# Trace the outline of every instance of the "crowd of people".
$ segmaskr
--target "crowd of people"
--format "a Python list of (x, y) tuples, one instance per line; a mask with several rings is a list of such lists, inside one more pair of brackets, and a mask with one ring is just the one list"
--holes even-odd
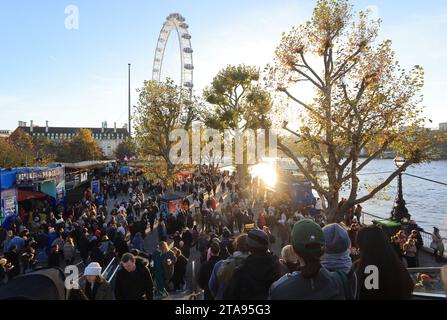
[[(100, 178), (102, 191), (97, 195), (87, 187), (82, 200), (65, 209), (55, 208), (44, 201), (18, 216), (8, 229), (0, 229), (1, 258), (0, 263), (0, 285), (23, 273), (30, 273), (43, 262), (37, 259), (44, 256), (47, 267), (61, 267), (78, 263), (84, 265), (85, 284), (72, 296), (90, 300), (126, 300), (164, 298), (173, 293), (183, 292), (188, 288), (187, 270), (194, 260), (198, 264), (193, 278), (203, 290), (205, 300), (296, 299), (410, 299), (414, 285), (406, 267), (418, 267), (418, 251), (422, 245), (420, 231), (415, 223), (390, 238), (379, 225), (365, 226), (360, 225), (361, 206), (354, 207), (337, 223), (329, 224), (325, 221), (320, 199), (309, 199), (295, 208), (287, 195), (267, 196), (257, 178), (247, 180), (241, 183), (234, 174), (208, 166), (198, 166), (196, 170), (176, 183), (175, 189), (183, 195), (182, 203), (172, 211), (161, 205), (161, 201), (168, 193), (168, 188), (160, 183), (154, 183), (138, 173), (120, 175), (119, 168), (112, 169)], [(376, 265), (380, 271), (377, 289), (365, 288), (365, 267)], [(104, 268), (115, 258), (121, 266), (111, 284), (103, 276)], [(148, 249), (146, 238), (152, 233), (158, 241), (155, 250)], [(439, 230), (436, 255), (437, 259), (444, 254)], [(272, 245), (279, 247), (275, 255)]]

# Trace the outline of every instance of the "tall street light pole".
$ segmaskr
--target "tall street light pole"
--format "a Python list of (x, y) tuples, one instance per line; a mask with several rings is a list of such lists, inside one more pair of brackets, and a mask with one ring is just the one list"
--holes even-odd
[(129, 137), (131, 137), (131, 82), (130, 78), (131, 74), (131, 65), (129, 62), (128, 67), (128, 123)]
[[(408, 210), (405, 205), (406, 204), (404, 199), (403, 198), (402, 177), (402, 173), (400, 172), (398, 176), (398, 199), (396, 203), (397, 205), (394, 209), (394, 219), (398, 221), (400, 221), (407, 222), (404, 220), (410, 220), (410, 216), (408, 212)], [(396, 157), (394, 160), (394, 163), (398, 169), (399, 168), (404, 164), (406, 160), (404, 158), (400, 157)]]

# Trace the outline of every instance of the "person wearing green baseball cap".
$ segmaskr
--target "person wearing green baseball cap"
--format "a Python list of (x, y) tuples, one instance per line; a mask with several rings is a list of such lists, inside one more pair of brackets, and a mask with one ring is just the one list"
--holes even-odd
[(304, 219), (295, 224), (292, 231), (292, 244), (300, 262), (300, 270), (296, 272), (287, 274), (271, 285), (270, 291), (270, 299), (275, 300), (341, 300), (346, 299), (345, 288), (345, 279), (338, 273), (329, 271), (321, 265), (320, 258), (324, 254), (325, 244), (325, 239), (323, 231), (319, 225), (312, 220)]

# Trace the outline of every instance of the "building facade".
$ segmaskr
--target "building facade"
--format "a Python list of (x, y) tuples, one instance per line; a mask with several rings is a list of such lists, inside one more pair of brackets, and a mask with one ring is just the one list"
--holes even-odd
[(0, 130), (0, 138), (6, 138), (10, 136), (11, 132), (12, 131), (6, 130)]
[[(91, 130), (94, 139), (102, 150), (105, 157), (108, 158), (114, 158), (114, 154), (119, 144), (129, 137), (128, 128), (117, 128), (115, 122), (114, 128), (107, 128), (107, 122), (103, 122), (101, 128), (84, 128)], [(36, 126), (31, 119), (30, 126), (26, 126), (26, 122), (19, 121), (19, 128), (34, 137), (45, 137), (54, 142), (60, 142), (64, 140), (71, 139), (78, 135), (81, 127), (76, 128), (72, 127), (50, 127), (47, 120), (45, 127)]]
[(439, 126), (439, 130), (442, 131), (447, 131), (447, 123), (440, 123)]

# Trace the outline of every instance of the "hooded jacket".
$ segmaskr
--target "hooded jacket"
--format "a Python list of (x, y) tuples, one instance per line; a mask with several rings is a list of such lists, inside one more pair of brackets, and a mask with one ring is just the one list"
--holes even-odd
[(241, 266), (236, 269), (233, 276), (228, 285), (223, 296), (224, 300), (266, 300), (268, 297), (270, 285), (281, 277), (281, 268), (278, 257), (269, 252), (262, 255), (250, 255)]
[(300, 271), (287, 274), (273, 284), (270, 291), (270, 299), (275, 300), (344, 300), (346, 295), (345, 294), (343, 281), (337, 273), (328, 271), (325, 267), (321, 267), (319, 273), (314, 277), (310, 279), (304, 278)]
[(211, 293), (215, 298), (215, 300), (223, 300), (223, 296), (226, 289), (228, 283), (232, 277), (235, 269), (244, 263), (245, 259), (249, 256), (239, 251), (235, 251), (230, 257), (225, 260), (221, 260), (216, 263), (212, 272), (208, 285)]

